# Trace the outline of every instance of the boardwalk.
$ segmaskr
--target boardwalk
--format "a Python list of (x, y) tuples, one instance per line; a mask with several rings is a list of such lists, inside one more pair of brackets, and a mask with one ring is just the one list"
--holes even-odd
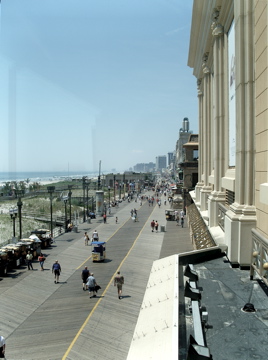
[[(46, 272), (39, 271), (39, 263), (34, 263), (35, 271), (29, 271), (25, 268), (15, 271), (1, 281), (0, 292), (1, 320), (1, 333), (7, 338), (7, 359), (29, 360), (38, 358), (42, 360), (75, 359), (126, 359), (153, 261), (161, 257), (180, 252), (182, 245), (187, 251), (192, 249), (187, 228), (182, 229), (173, 222), (166, 223), (164, 208), (150, 207), (145, 203), (140, 207), (136, 202), (122, 204), (108, 220), (107, 225), (98, 220), (93, 220), (92, 224), (83, 224), (79, 226), (79, 233), (64, 234), (58, 238), (53, 249), (47, 251)], [(102, 240), (107, 242), (107, 260), (103, 263), (92, 263), (90, 252), (91, 248), (84, 245), (83, 236), (84, 231), (92, 232), (96, 227)], [(81, 271), (86, 264), (93, 273), (102, 288), (96, 299), (89, 299), (88, 293), (83, 291), (80, 277)], [(116, 289), (113, 285), (113, 277), (119, 267), (125, 278), (122, 300), (118, 300)], [(59, 260), (63, 270), (60, 279), (60, 284), (54, 284), (51, 267), (55, 259)], [(150, 227), (152, 217), (167, 228), (167, 232), (152, 233)], [(138, 222), (134, 223), (130, 218), (130, 210), (135, 207), (138, 209)], [(115, 214), (119, 219), (119, 223), (115, 224)]]

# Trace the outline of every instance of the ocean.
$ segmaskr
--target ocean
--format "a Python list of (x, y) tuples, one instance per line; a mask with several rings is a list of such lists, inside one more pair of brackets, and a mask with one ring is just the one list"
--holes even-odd
[(3, 183), (13, 181), (24, 181), (28, 179), (32, 182), (41, 182), (58, 181), (70, 178), (81, 178), (82, 176), (86, 176), (90, 178), (98, 176), (99, 175), (95, 172), (87, 173), (85, 171), (67, 172), (54, 172), (50, 171), (52, 172), (0, 172), (0, 184)]

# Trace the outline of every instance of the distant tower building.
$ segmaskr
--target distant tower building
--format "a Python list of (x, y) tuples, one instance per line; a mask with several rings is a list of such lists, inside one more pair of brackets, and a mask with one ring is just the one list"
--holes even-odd
[(180, 132), (184, 132), (188, 133), (189, 131), (189, 120), (186, 116), (183, 120), (183, 122), (182, 126), (183, 126), (180, 130)]
[(184, 144), (187, 143), (190, 135), (193, 132), (189, 130), (190, 123), (188, 118), (186, 116), (183, 120), (182, 124), (182, 128), (180, 128), (179, 135), (179, 139), (177, 140), (176, 147), (176, 154), (175, 165), (175, 169), (178, 170), (178, 164), (185, 161), (185, 150), (183, 147)]
[(169, 152), (168, 155), (168, 166), (170, 166), (174, 159), (174, 152)]
[(167, 165), (165, 164), (167, 164), (167, 160), (166, 155), (162, 155), (164, 156), (160, 156), (156, 157), (156, 171), (162, 171), (162, 169), (166, 169)]

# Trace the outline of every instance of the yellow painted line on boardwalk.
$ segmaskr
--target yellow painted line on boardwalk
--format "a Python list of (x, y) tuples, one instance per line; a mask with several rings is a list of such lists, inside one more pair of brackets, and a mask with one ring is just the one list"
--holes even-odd
[[(90, 319), (99, 305), (111, 284), (114, 279), (115, 276), (126, 260), (134, 247), (144, 228), (145, 227), (148, 220), (151, 216), (151, 213), (140, 231), (128, 252), (120, 264), (107, 285), (101, 296), (89, 314), (87, 318), (77, 333), (75, 337), (68, 348), (62, 359), (62, 360), (66, 360), (66, 359), (74, 345), (80, 335)], [(117, 232), (128, 220), (109, 238), (109, 239), (117, 233)], [(85, 263), (83, 263), (80, 267), (84, 264)]]
[[(129, 219), (129, 217), (121, 226), (117, 228), (117, 230), (105, 241), (107, 242), (123, 227)], [(90, 255), (83, 263), (76, 268), (76, 270), (78, 270), (88, 261), (92, 258), (92, 255)]]

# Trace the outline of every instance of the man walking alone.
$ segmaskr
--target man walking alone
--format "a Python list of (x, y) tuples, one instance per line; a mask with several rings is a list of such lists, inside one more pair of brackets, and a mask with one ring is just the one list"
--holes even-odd
[(118, 271), (117, 274), (114, 279), (114, 286), (118, 285), (117, 286), (118, 294), (118, 298), (121, 299), (122, 299), (122, 286), (124, 283), (124, 278), (120, 273), (120, 271)]
[(56, 260), (52, 267), (52, 273), (54, 273), (55, 277), (54, 283), (57, 284), (55, 283), (59, 283), (59, 278), (61, 270), (61, 267), (59, 263), (58, 264), (58, 260)]
[(33, 256), (30, 252), (29, 250), (26, 256), (26, 258), (28, 269), (28, 270), (32, 269), (33, 270), (32, 262), (33, 260)]

